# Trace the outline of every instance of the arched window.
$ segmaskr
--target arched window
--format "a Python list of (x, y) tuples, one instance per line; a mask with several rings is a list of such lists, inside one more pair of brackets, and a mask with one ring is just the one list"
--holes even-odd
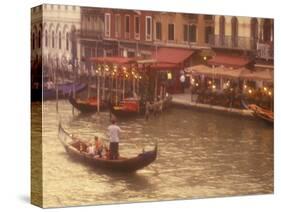
[(59, 32), (59, 49), (61, 49), (61, 32)]
[(224, 16), (220, 16), (219, 21), (219, 41), (220, 45), (224, 45), (225, 33), (225, 18)]
[(52, 48), (55, 48), (55, 42), (54, 31), (52, 31)]
[(46, 29), (45, 32), (45, 47), (48, 47), (48, 34)]
[(66, 36), (66, 49), (68, 52), (69, 48), (69, 33), (67, 31)]
[(233, 47), (237, 47), (238, 45), (238, 21), (236, 17), (233, 17), (231, 20), (231, 39), (232, 45)]
[(41, 48), (41, 31), (39, 31), (38, 34), (38, 48)]
[(258, 23), (257, 18), (252, 18), (251, 21), (251, 46), (252, 48), (256, 48), (256, 46), (258, 38)]
[(32, 36), (32, 48), (34, 51), (35, 47), (35, 33), (33, 33)]

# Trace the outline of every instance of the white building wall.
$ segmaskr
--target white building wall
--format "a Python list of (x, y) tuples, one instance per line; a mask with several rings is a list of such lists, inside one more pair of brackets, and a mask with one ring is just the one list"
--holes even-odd
[[(31, 23), (32, 30), (31, 35), (36, 34), (36, 38), (38, 41), (38, 29), (42, 30), (41, 31), (42, 42), (41, 43), (41, 49), (36, 48), (32, 53), (33, 60), (36, 56), (36, 55), (40, 55), (42, 50), (43, 61), (48, 62), (48, 63), (52, 60), (58, 59), (60, 65), (65, 61), (71, 60), (71, 40), (70, 42), (71, 29), (80, 30), (80, 26), (81, 22), (80, 19), (81, 15), (79, 6), (59, 5), (42, 4), (44, 5), (32, 8)], [(59, 48), (59, 35), (61, 32), (61, 48)], [(52, 43), (52, 34), (54, 31), (54, 49)], [(69, 40), (67, 50), (67, 32)], [(77, 53), (79, 56), (79, 49), (77, 49)], [(47, 43), (45, 42), (47, 38)], [(80, 60), (80, 58), (77, 59)]]

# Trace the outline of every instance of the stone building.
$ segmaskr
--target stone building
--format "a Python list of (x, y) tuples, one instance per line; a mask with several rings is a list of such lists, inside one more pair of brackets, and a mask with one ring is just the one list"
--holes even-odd
[(59, 67), (63, 66), (67, 67), (73, 57), (77, 57), (79, 62), (80, 58), (79, 52), (77, 49), (76, 42), (74, 36), (78, 34), (80, 29), (80, 6), (59, 5), (47, 4), (42, 5), (38, 6), (31, 9), (31, 43), (32, 53), (31, 57), (33, 62), (37, 58), (42, 56), (43, 64), (48, 65), (55, 62)]

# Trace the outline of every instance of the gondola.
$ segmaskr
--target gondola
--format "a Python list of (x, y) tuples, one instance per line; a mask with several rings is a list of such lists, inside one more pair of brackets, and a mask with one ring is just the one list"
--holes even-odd
[(120, 117), (127, 117), (136, 116), (142, 114), (144, 114), (144, 107), (139, 100), (131, 98), (127, 98), (123, 100), (117, 105), (116, 105), (111, 106), (111, 111), (115, 116)]
[[(94, 168), (104, 169), (109, 171), (124, 172), (135, 172), (149, 165), (156, 160), (157, 154), (157, 146), (156, 144), (154, 150), (148, 151), (144, 151), (136, 156), (129, 158), (121, 157), (115, 160), (110, 160), (105, 158), (101, 158), (88, 155), (85, 150), (87, 146), (85, 142), (79, 139), (75, 138), (70, 134), (64, 130), (61, 124), (59, 124), (59, 138), (61, 142), (69, 156), (75, 160), (79, 161), (88, 165)], [(77, 143), (80, 143), (78, 148)], [(71, 140), (68, 143), (67, 140)]]
[[(86, 84), (82, 83), (66, 83), (64, 84), (59, 84), (58, 87), (58, 97), (59, 99), (63, 98), (67, 98), (73, 91), (74, 88), (76, 93), (83, 91), (87, 86)], [(56, 88), (46, 89), (48, 88), (43, 88), (43, 99), (46, 100), (51, 100), (56, 99)]]
[[(82, 113), (93, 113), (97, 112), (97, 98), (94, 97), (86, 99), (86, 100), (75, 99), (71, 94), (69, 97), (69, 101), (73, 106), (74, 107)], [(108, 104), (104, 101), (101, 101), (100, 106), (100, 111), (104, 111), (105, 110), (108, 108)]]
[(254, 116), (263, 120), (270, 124), (273, 124), (274, 122), (274, 113), (271, 111), (258, 106), (254, 104), (251, 104), (247, 106), (253, 113)]
[[(143, 115), (145, 114), (145, 103), (144, 103), (139, 100), (135, 100), (131, 98), (130, 98), (122, 100), (119, 105), (113, 106), (111, 107), (111, 111), (115, 116), (120, 117), (130, 117), (134, 116)], [(172, 98), (173, 97), (169, 96), (161, 100), (154, 103), (150, 105), (149, 110), (152, 113), (156, 113), (161, 112), (169, 108), (171, 104), (172, 100)]]

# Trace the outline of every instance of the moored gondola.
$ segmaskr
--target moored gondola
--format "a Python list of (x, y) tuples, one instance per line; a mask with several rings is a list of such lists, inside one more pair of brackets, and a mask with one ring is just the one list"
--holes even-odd
[[(115, 116), (120, 117), (130, 117), (134, 116), (143, 115), (146, 113), (146, 107), (145, 103), (139, 100), (129, 98), (121, 101), (120, 104), (115, 106), (111, 106), (111, 111)], [(150, 104), (148, 110), (152, 113), (159, 113), (169, 108), (170, 108), (172, 100), (172, 96), (168, 96), (163, 99)]]
[[(73, 91), (74, 88), (76, 93), (83, 91), (87, 86), (87, 84), (83, 83), (66, 83), (64, 84), (59, 84), (58, 87), (58, 98), (60, 99), (64, 98), (68, 98), (69, 96)], [(43, 90), (43, 99), (46, 100), (52, 100), (56, 99), (56, 89), (55, 87), (48, 89), (44, 87)]]
[[(83, 113), (93, 113), (97, 112), (98, 107), (97, 104), (97, 98), (94, 97), (86, 99), (86, 100), (75, 99), (71, 94), (69, 97), (69, 102), (78, 110)], [(107, 109), (108, 108), (108, 104), (104, 101), (101, 101), (100, 104), (100, 111), (103, 111)]]
[[(119, 159), (113, 160), (92, 156), (86, 153), (85, 149), (87, 148), (87, 143), (81, 140), (82, 139), (74, 138), (73, 136), (63, 129), (60, 123), (59, 126), (59, 138), (69, 156), (74, 159), (89, 165), (94, 168), (98, 168), (105, 169), (110, 171), (125, 172), (135, 172), (138, 170), (142, 169), (147, 166), (154, 162), (157, 156), (157, 146), (156, 144), (154, 150), (148, 151), (144, 151), (136, 156), (131, 158), (119, 157)], [(65, 140), (71, 140), (68, 142)], [(79, 145), (76, 144), (79, 143)]]
[(272, 111), (265, 109), (254, 104), (250, 104), (249, 106), (248, 104), (248, 108), (252, 111), (254, 116), (263, 120), (270, 124), (273, 124), (274, 122), (274, 115)]
[(137, 116), (144, 113), (144, 107), (142, 106), (140, 101), (136, 99), (128, 98), (123, 100), (118, 104), (120, 105), (111, 106), (111, 111), (115, 116), (120, 117), (126, 117)]

